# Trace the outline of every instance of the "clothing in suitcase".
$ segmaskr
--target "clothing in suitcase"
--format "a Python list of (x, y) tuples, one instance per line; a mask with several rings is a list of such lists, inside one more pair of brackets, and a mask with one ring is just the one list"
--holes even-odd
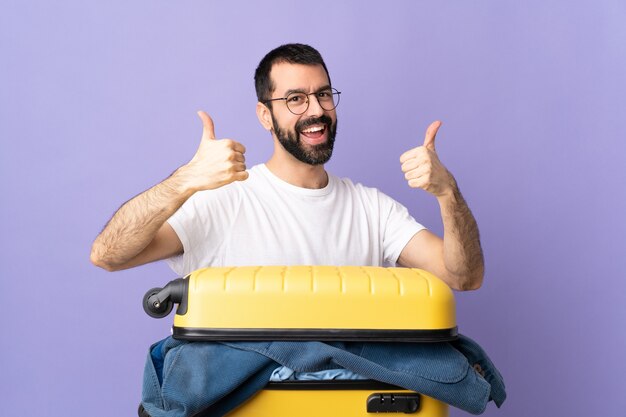
[[(423, 417), (447, 415), (447, 405), (441, 400), (474, 413), (482, 412), (490, 397), (500, 406), (505, 397), (502, 379), (480, 347), (467, 338), (457, 338), (452, 292), (444, 283), (425, 271), (399, 268), (352, 267), (247, 267), (243, 268), (214, 268), (197, 271), (160, 289), (149, 290), (144, 299), (144, 307), (153, 316), (165, 316), (175, 303), (179, 303), (174, 323), (174, 336), (154, 345), (146, 365), (142, 403), (150, 416), (222, 415), (232, 410), (233, 416), (332, 415), (359, 416), (374, 412), (414, 413)], [(269, 374), (281, 364), (305, 373), (334, 368), (343, 368), (394, 386), (362, 386), (374, 381), (359, 381), (356, 386), (345, 381), (318, 381), (314, 387), (296, 381), (268, 384)], [(308, 404), (296, 413), (293, 404)], [(484, 378), (473, 369), (480, 365)], [(337, 409), (329, 414), (329, 406)]]

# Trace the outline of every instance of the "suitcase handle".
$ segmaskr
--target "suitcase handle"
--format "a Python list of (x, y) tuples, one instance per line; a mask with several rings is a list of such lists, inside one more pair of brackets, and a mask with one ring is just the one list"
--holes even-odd
[(418, 411), (420, 403), (420, 397), (418, 393), (373, 393), (367, 399), (367, 413), (401, 413), (410, 414), (415, 413)]

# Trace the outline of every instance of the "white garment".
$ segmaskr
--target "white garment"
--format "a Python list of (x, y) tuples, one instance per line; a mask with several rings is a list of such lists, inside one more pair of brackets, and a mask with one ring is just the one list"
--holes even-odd
[(353, 183), (348, 179), (340, 179), (330, 174), (328, 185), (321, 189), (307, 189), (294, 186), (275, 176), (263, 163), (252, 168), (246, 181), (232, 183), (219, 189), (195, 193), (168, 221), (182, 242), (184, 254), (167, 260), (172, 269), (181, 276), (200, 268), (211, 266), (293, 265), (322, 265), (387, 266), (395, 264), (402, 250), (414, 234), (425, 228), (412, 218), (405, 207), (376, 189)]

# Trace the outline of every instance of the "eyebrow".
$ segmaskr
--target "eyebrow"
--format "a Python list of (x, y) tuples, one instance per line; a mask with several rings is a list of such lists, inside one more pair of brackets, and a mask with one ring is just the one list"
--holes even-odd
[[(284, 97), (286, 97), (293, 93), (298, 93), (309, 94), (303, 89), (290, 89), (285, 92)], [(331, 86), (330, 85), (326, 85), (322, 87), (313, 92), (313, 93), (317, 93), (326, 90), (330, 90), (331, 88)]]

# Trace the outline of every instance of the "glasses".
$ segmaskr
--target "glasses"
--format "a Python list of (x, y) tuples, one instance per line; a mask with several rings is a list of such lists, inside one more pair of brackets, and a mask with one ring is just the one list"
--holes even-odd
[(308, 94), (300, 92), (294, 92), (282, 98), (276, 98), (267, 100), (262, 103), (266, 104), (273, 101), (282, 100), (286, 102), (287, 107), (290, 112), (296, 115), (304, 114), (308, 110), (309, 104), (309, 96), (312, 95), (316, 97), (321, 108), (326, 111), (330, 111), (336, 108), (340, 100), (340, 92), (334, 88), (326, 89), (313, 93)]

